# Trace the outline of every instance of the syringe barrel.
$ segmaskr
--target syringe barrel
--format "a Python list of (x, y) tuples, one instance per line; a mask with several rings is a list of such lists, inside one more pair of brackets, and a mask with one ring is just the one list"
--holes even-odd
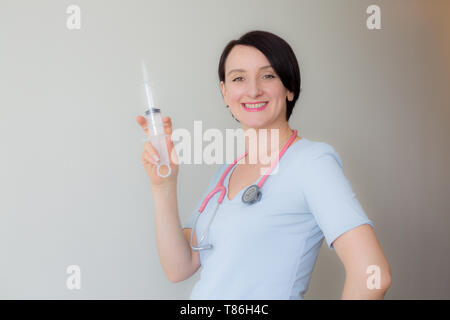
[(166, 137), (164, 131), (160, 109), (153, 108), (145, 111), (145, 116), (147, 121), (148, 137), (150, 141), (153, 146), (158, 152), (160, 159), (160, 164), (169, 166), (170, 162), (169, 154), (167, 148)]

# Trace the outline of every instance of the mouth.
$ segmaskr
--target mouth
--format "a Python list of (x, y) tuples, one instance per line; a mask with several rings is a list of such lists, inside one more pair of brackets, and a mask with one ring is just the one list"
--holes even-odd
[(247, 111), (252, 112), (256, 112), (264, 110), (267, 106), (268, 105), (268, 101), (261, 101), (263, 102), (247, 103), (241, 103), (241, 106)]

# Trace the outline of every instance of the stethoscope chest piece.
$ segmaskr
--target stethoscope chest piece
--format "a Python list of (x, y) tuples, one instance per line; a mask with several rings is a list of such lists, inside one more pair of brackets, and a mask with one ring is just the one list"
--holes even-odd
[(243, 194), (242, 199), (243, 202), (247, 204), (252, 204), (258, 201), (260, 201), (262, 194), (259, 187), (256, 185), (252, 185), (248, 187)]

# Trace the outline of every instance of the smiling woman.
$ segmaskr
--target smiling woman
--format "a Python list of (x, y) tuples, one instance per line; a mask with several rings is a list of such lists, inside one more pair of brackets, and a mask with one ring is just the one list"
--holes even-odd
[[(151, 179), (154, 200), (156, 237), (160, 261), (167, 276), (173, 283), (188, 279), (202, 266), (200, 279), (191, 292), (191, 299), (302, 299), (307, 290), (323, 239), (331, 250), (335, 249), (347, 272), (342, 298), (382, 298), (390, 284), (390, 268), (375, 235), (373, 222), (367, 217), (343, 171), (343, 166), (339, 155), (330, 145), (297, 136), (298, 130), (291, 129), (288, 122), (300, 92), (300, 74), (297, 60), (290, 46), (280, 37), (264, 31), (252, 31), (228, 43), (220, 59), (219, 68), (220, 87), (224, 100), (245, 131), (251, 131), (249, 138), (256, 139), (258, 150), (264, 150), (263, 157), (276, 158), (276, 170), (271, 174), (274, 165), (262, 173), (261, 168), (266, 164), (252, 145), (256, 140), (245, 141), (246, 153), (230, 164), (225, 163), (218, 169), (196, 207), (188, 223), (181, 227), (178, 213), (177, 192), (177, 166), (174, 162), (174, 175), (163, 181), (154, 175), (153, 148), (147, 144), (143, 157), (143, 163)], [(173, 150), (171, 120), (167, 117), (164, 128), (168, 138), (168, 149)], [(367, 270), (375, 270), (375, 275), (366, 275)], [(142, 127), (144, 119), (137, 119)], [(257, 162), (248, 163), (249, 158)]]
[[(279, 167), (275, 175), (265, 176), (260, 173), (260, 163), (247, 164), (251, 141), (245, 144), (246, 153), (229, 165), (225, 164), (219, 168), (196, 208), (201, 208), (192, 214), (190, 221), (184, 227), (185, 236), (192, 249), (190, 253), (192, 262), (187, 270), (179, 270), (176, 282), (188, 278), (202, 266), (200, 279), (192, 290), (191, 299), (302, 299), (307, 289), (322, 242), (325, 238), (329, 248), (336, 251), (348, 272), (342, 298), (382, 298), (390, 282), (390, 269), (373, 231), (373, 223), (365, 214), (344, 174), (340, 157), (330, 145), (297, 136), (297, 130), (291, 129), (288, 122), (300, 93), (300, 73), (297, 60), (291, 47), (281, 38), (271, 33), (262, 31), (252, 31), (228, 43), (221, 56), (218, 70), (222, 95), (233, 116), (239, 121), (244, 131), (252, 131), (259, 147), (278, 157)], [(378, 278), (380, 285), (371, 291), (367, 286), (366, 269), (375, 267), (380, 271), (373, 276)], [(271, 144), (267, 143), (272, 132), (277, 132), (282, 151), (271, 150)], [(252, 187), (261, 191), (256, 200), (248, 204), (245, 200), (245, 193)], [(208, 245), (203, 245), (203, 239), (207, 236)], [(205, 198), (209, 201), (201, 202)]]

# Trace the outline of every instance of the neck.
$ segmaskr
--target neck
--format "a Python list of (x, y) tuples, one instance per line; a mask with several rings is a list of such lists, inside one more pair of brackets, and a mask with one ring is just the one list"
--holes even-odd
[(245, 163), (255, 163), (255, 158), (257, 164), (266, 163), (268, 162), (263, 159), (271, 158), (275, 158), (286, 144), (294, 132), (286, 121), (283, 125), (269, 128), (248, 128), (244, 129), (245, 139), (245, 151), (249, 153), (245, 158)]

